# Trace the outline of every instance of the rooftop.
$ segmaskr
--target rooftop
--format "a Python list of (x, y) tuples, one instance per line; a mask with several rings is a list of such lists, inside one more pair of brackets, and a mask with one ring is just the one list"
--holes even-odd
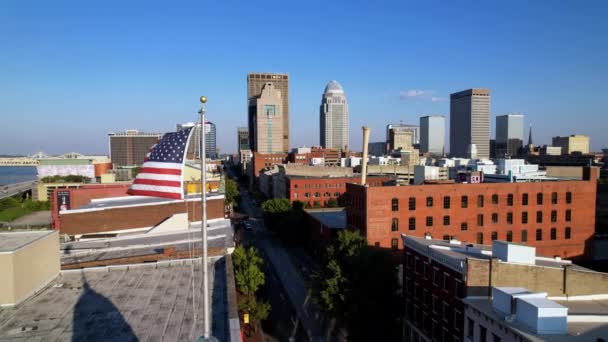
[(337, 81), (333, 80), (327, 84), (327, 85), (324, 91), (325, 94), (332, 93), (340, 94), (344, 94), (343, 88), (342, 87)]
[[(150, 205), (186, 201), (200, 201), (200, 194), (186, 196), (184, 200), (177, 200), (159, 197), (143, 196), (127, 196), (98, 199), (94, 199), (89, 203), (78, 208), (66, 211), (61, 213), (74, 213), (78, 212), (99, 210), (103, 209), (121, 207), (126, 207)], [(224, 194), (215, 192), (207, 194), (207, 200), (210, 200), (224, 198)]]
[[(194, 341), (202, 334), (201, 291), (201, 263), (190, 259), (177, 261), (108, 267), (63, 272), (44, 290), (16, 307), (0, 309), (0, 341), (126, 341), (137, 340)], [(235, 333), (229, 329), (234, 313), (230, 313), (227, 285), (232, 278), (227, 275), (228, 263), (226, 258), (219, 258), (209, 263), (212, 324), (212, 334), (221, 341), (227, 341)]]
[(29, 232), (6, 232), (0, 233), (0, 253), (11, 253), (16, 251), (38, 240), (54, 234), (57, 234), (56, 231), (35, 231)]
[(334, 229), (342, 229), (346, 228), (347, 224), (346, 216), (346, 212), (344, 208), (333, 208), (331, 209), (306, 209), (305, 211), (310, 215), (316, 219), (329, 228)]
[(465, 303), (484, 313), (488, 317), (496, 321), (506, 325), (514, 332), (530, 341), (551, 341), (555, 342), (568, 341), (595, 341), (599, 338), (608, 336), (608, 300), (584, 300), (554, 301), (542, 298), (527, 298), (526, 301), (542, 301), (544, 305), (549, 305), (551, 301), (551, 307), (559, 307), (563, 306), (568, 308), (568, 313), (567, 334), (559, 335), (543, 335), (535, 334), (518, 321), (506, 322), (504, 314), (495, 310), (492, 303), (492, 298), (468, 298), (464, 299)]
[[(403, 245), (415, 250), (420, 253), (438, 258), (441, 262), (451, 266), (457, 271), (462, 272), (464, 268), (464, 262), (469, 258), (489, 260), (493, 257), (493, 247), (489, 245), (483, 245), (464, 243), (455, 239), (450, 241), (420, 237), (409, 236), (402, 234)], [(534, 259), (534, 265), (539, 266), (561, 268), (565, 265), (569, 266), (573, 269), (586, 270), (586, 268), (573, 264), (568, 260), (556, 259), (536, 256)], [(526, 246), (520, 244), (503, 241), (494, 241), (495, 243), (516, 246)]]

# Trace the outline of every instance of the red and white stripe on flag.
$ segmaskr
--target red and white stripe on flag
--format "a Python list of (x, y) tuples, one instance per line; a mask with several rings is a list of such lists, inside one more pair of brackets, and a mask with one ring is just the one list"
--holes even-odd
[(182, 171), (183, 165), (180, 163), (167, 163), (151, 162), (149, 161), (144, 163), (128, 192), (130, 195), (136, 195), (162, 197), (178, 199), (183, 198), (182, 177)]

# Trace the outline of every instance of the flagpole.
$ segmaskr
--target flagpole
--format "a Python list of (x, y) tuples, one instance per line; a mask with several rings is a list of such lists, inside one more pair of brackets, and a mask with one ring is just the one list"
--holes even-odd
[(202, 220), (201, 224), (202, 244), (202, 259), (201, 259), (203, 290), (203, 308), (204, 326), (203, 335), (205, 339), (210, 338), (209, 296), (208, 282), (207, 251), (207, 235), (206, 190), (206, 161), (205, 116), (205, 104), (208, 99), (204, 96), (200, 96), (201, 108), (199, 112), (201, 128), (200, 141), (201, 178), (201, 212)]

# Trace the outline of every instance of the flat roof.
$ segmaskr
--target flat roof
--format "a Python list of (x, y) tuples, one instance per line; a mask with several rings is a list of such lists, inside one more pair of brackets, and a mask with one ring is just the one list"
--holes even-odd
[[(567, 334), (557, 335), (542, 335), (536, 334), (519, 322), (515, 321), (511, 323), (507, 323), (504, 315), (494, 310), (492, 303), (492, 298), (466, 298), (462, 301), (480, 311), (487, 316), (507, 326), (518, 334), (533, 342), (550, 341), (556, 342), (569, 341), (595, 341), (599, 338), (605, 338), (608, 334), (608, 325), (605, 321), (608, 317), (608, 300), (583, 300), (561, 301), (553, 301), (558, 305), (555, 307), (564, 307), (568, 308), (568, 315)], [(575, 322), (570, 319), (582, 315), (588, 317), (590, 321), (578, 320)], [(595, 312), (586, 312), (584, 307), (591, 306), (602, 309)], [(599, 318), (597, 322), (592, 322), (593, 316)], [(525, 298), (524, 301), (531, 301), (533, 298)]]
[[(202, 333), (201, 267), (200, 261), (180, 260), (160, 263), (131, 265), (73, 271), (64, 271), (44, 290), (16, 307), (0, 309), (0, 340), (21, 341), (127, 341), (137, 340), (195, 341)], [(209, 262), (209, 270), (212, 324), (212, 334), (221, 341), (230, 341), (225, 257)]]
[(0, 233), (0, 253), (9, 253), (14, 252), (19, 249), (28, 245), (38, 240), (57, 233), (58, 232), (46, 230), (44, 231), (38, 231), (16, 232), (4, 232)]
[[(460, 241), (458, 244), (443, 240), (435, 239), (427, 239), (423, 237), (418, 237), (401, 234), (404, 245), (408, 239), (420, 247), (428, 249), (446, 256), (455, 261), (464, 261), (469, 258), (488, 260), (492, 259), (492, 245), (486, 245), (473, 244)], [(572, 264), (569, 260), (558, 260), (536, 256), (534, 265), (537, 266), (561, 268), (566, 264), (573, 269), (582, 270), (589, 270), (579, 265)], [(500, 243), (518, 245), (523, 245), (523, 244), (501, 241), (495, 241)]]
[(329, 228), (334, 229), (342, 229), (346, 228), (347, 224), (346, 215), (346, 211), (343, 207), (342, 208), (330, 210), (326, 209), (306, 209), (305, 211), (323, 224)]
[[(158, 204), (165, 203), (180, 202), (185, 200), (188, 201), (200, 201), (200, 194), (186, 196), (183, 200), (179, 200), (159, 197), (143, 196), (126, 196), (106, 198), (93, 200), (89, 203), (80, 207), (60, 212), (63, 213), (77, 212), (78, 210), (97, 209), (102, 209), (122, 207), (137, 206)], [(224, 194), (215, 192), (207, 194), (207, 200), (211, 200), (215, 199), (224, 198)]]

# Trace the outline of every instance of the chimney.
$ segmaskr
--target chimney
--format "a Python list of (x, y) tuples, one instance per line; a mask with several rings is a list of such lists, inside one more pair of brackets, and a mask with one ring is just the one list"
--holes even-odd
[(362, 158), (361, 179), (361, 184), (364, 185), (366, 184), (367, 167), (368, 151), (369, 138), (370, 134), (370, 130), (368, 127), (364, 126), (362, 127), (363, 133), (363, 153)]

